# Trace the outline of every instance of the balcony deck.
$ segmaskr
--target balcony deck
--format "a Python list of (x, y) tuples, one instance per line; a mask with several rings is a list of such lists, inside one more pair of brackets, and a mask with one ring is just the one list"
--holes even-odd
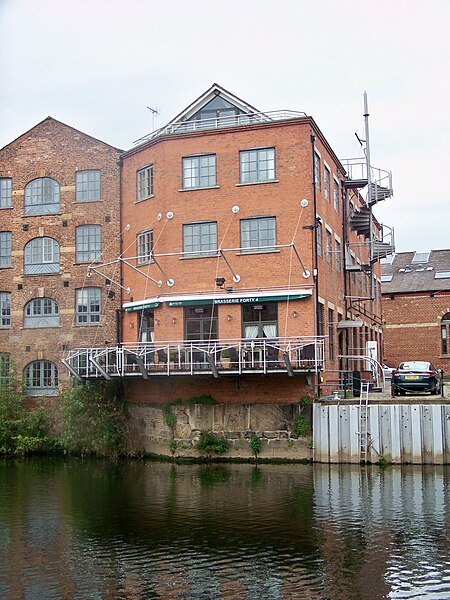
[(216, 340), (210, 343), (203, 341), (177, 342), (155, 342), (132, 344), (124, 344), (113, 347), (101, 347), (80, 348), (70, 351), (62, 361), (73, 376), (79, 380), (101, 378), (109, 379), (128, 377), (179, 376), (210, 375), (214, 377), (249, 374), (264, 374), (277, 373), (292, 376), (297, 373), (316, 373), (323, 369), (324, 355), (324, 337), (299, 337), (279, 338), (275, 340), (260, 339)]

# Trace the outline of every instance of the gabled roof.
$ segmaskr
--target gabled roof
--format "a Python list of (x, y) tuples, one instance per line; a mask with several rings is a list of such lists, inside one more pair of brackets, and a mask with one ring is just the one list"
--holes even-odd
[(94, 141), (105, 145), (106, 146), (119, 152), (123, 152), (123, 150), (109, 144), (101, 140), (83, 132), (54, 118), (50, 116), (48, 116), (40, 122), (4, 146), (0, 151), (7, 148), (18, 141), (23, 137), (28, 135), (34, 130), (41, 127), (44, 124), (50, 121), (56, 124), (69, 129), (78, 135), (82, 135)]
[(234, 105), (240, 110), (246, 113), (256, 112), (257, 113), (261, 111), (252, 106), (226, 90), (215, 82), (211, 87), (198, 98), (192, 102), (189, 106), (171, 120), (167, 125), (184, 120), (188, 119), (211, 101), (215, 96), (219, 96)]
[(450, 249), (443, 250), (434, 250), (429, 253), (406, 252), (397, 254), (390, 264), (381, 263), (382, 289), (382, 294), (450, 291)]

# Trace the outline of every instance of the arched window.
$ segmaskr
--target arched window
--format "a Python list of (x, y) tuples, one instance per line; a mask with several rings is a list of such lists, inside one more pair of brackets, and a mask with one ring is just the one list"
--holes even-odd
[(24, 274), (32, 275), (35, 274), (42, 274), (59, 273), (60, 267), (60, 254), (59, 243), (52, 238), (45, 237), (31, 239), (25, 246), (24, 261)]
[(24, 369), (24, 390), (27, 396), (32, 396), (57, 395), (58, 391), (58, 370), (55, 364), (46, 360), (30, 362)]
[(446, 313), (442, 318), (441, 323), (441, 344), (442, 354), (446, 355), (450, 355), (450, 313)]
[(57, 303), (50, 298), (34, 298), (25, 305), (24, 314), (24, 327), (31, 328), (56, 327), (59, 326), (59, 308)]
[(58, 213), (60, 209), (60, 188), (58, 183), (54, 180), (50, 178), (38, 178), (28, 183), (25, 189), (25, 204), (24, 211), (26, 215), (37, 215)]

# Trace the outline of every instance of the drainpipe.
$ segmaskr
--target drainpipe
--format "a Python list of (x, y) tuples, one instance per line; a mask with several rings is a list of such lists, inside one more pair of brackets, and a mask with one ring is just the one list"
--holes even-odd
[[(312, 169), (313, 202), (314, 219), (313, 238), (313, 269), (315, 312), (315, 325), (314, 332), (317, 337), (318, 333), (319, 311), (318, 288), (318, 266), (317, 243), (318, 239), (317, 230), (318, 223), (317, 214), (317, 194), (315, 176), (315, 144), (316, 138), (312, 131), (310, 135), (311, 143)], [(320, 375), (319, 373), (317, 383), (317, 393), (320, 398)]]
[[(344, 307), (345, 313), (342, 319), (347, 320), (348, 298), (348, 277), (346, 268), (347, 246), (348, 236), (347, 231), (348, 217), (347, 213), (348, 199), (348, 193), (343, 184), (341, 193), (342, 205), (342, 261), (344, 284)], [(349, 356), (350, 342), (349, 338), (350, 336), (349, 328), (345, 328), (345, 347), (344, 352)], [(346, 362), (346, 372), (350, 373), (350, 360), (347, 355)], [(345, 392), (347, 389), (347, 381), (344, 386)]]
[[(123, 309), (122, 311), (123, 303), (123, 279), (122, 264), (120, 260), (119, 264), (120, 292), (120, 308), (116, 312), (116, 319), (117, 341), (120, 346), (123, 341)], [(119, 157), (119, 218), (120, 240), (119, 238), (120, 257), (122, 257), (123, 249), (123, 238), (122, 234), (123, 230), (123, 212), (122, 189), (123, 167), (123, 162), (122, 157)]]
[[(120, 306), (116, 311), (116, 319), (117, 341), (118, 345), (121, 346), (123, 341), (123, 284), (122, 263), (120, 260), (119, 262), (120, 300)], [(123, 161), (122, 157), (119, 157), (119, 228), (120, 232), (119, 243), (120, 257), (122, 257), (123, 249), (123, 208), (122, 189), (123, 167)], [(121, 399), (125, 399), (126, 395), (124, 378), (120, 377), (118, 386)]]

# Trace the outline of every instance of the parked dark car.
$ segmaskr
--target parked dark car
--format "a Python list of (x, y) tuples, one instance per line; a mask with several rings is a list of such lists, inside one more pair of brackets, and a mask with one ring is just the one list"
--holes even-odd
[(443, 382), (442, 371), (436, 369), (430, 362), (424, 361), (411, 361), (400, 363), (398, 367), (392, 373), (391, 387), (392, 397), (399, 394), (403, 395), (407, 393), (428, 392), (435, 395), (443, 392)]

